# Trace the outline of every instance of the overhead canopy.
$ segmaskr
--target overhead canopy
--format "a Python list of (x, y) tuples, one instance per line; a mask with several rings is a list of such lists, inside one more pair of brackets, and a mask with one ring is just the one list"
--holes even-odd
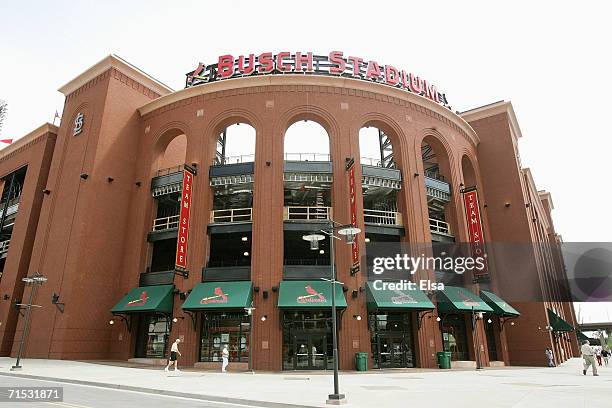
[(550, 326), (551, 326), (553, 331), (560, 332), (567, 332), (575, 330), (571, 325), (559, 316), (551, 309), (547, 309)]
[(583, 331), (577, 330), (576, 333), (577, 337), (580, 342), (582, 342), (586, 340), (590, 340), (591, 339), (582, 332)]
[(366, 287), (367, 303), (368, 310), (372, 311), (377, 310), (397, 310), (401, 309), (418, 310), (433, 310), (435, 307), (425, 293), (419, 290), (392, 290), (388, 289), (384, 290), (372, 282), (368, 282)]
[(181, 309), (188, 310), (199, 310), (242, 309), (251, 306), (252, 300), (252, 281), (232, 281), (230, 282), (212, 282), (198, 283), (193, 289), (191, 293), (183, 304)]
[(111, 313), (116, 314), (123, 314), (149, 312), (155, 312), (171, 314), (173, 307), (173, 295), (174, 285), (158, 285), (154, 286), (146, 286), (134, 288), (125, 296), (111, 309)]
[(445, 286), (443, 290), (438, 291), (437, 302), (439, 311), (448, 313), (467, 312), (475, 311), (476, 312), (493, 312), (493, 309), (484, 301), (469, 290), (463, 287)]
[(505, 316), (516, 317), (520, 315), (518, 311), (494, 293), (484, 290), (480, 290), (480, 297), (492, 308), (494, 313), (501, 316)]
[[(330, 308), (332, 305), (332, 286), (331, 282), (323, 281), (282, 281), (280, 284), (278, 306), (280, 308), (290, 309), (313, 308)], [(335, 284), (336, 307), (341, 308), (346, 308), (347, 304), (340, 284)]]

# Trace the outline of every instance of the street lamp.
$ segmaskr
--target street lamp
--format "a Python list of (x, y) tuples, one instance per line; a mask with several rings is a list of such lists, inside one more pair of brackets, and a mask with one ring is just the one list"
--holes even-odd
[[(319, 230), (330, 237), (330, 242), (331, 279), (322, 279), (330, 282), (332, 286), (331, 296), (332, 304), (332, 330), (333, 352), (334, 384), (334, 393), (328, 396), (327, 404), (339, 405), (346, 402), (345, 395), (339, 393), (338, 354), (337, 324), (336, 307), (336, 284), (344, 284), (336, 280), (334, 240), (339, 238), (334, 235), (335, 230), (341, 235), (345, 236), (346, 243), (350, 245), (354, 244), (355, 236), (362, 231), (352, 224), (342, 225), (329, 218), (329, 224), (327, 228)], [(310, 248), (314, 250), (318, 248), (318, 242), (325, 237), (315, 232), (308, 235), (303, 235), (303, 239), (310, 242)]]
[(480, 352), (480, 341), (478, 333), (477, 322), (480, 318), (481, 321), (483, 318), (483, 312), (475, 312), (473, 305), (472, 307), (472, 331), (475, 343), (475, 354), (477, 366), (476, 367), (477, 370), (481, 370), (482, 368)]
[(30, 316), (32, 307), (42, 307), (37, 305), (32, 304), (36, 289), (47, 281), (47, 278), (37, 272), (34, 275), (27, 277), (21, 279), (26, 285), (31, 287), (31, 288), (28, 304), (16, 304), (20, 309), (25, 308), (26, 310), (24, 326), (17, 355), (17, 359), (15, 365), (11, 367), (11, 371), (21, 370), (22, 366), (20, 364), (21, 356), (23, 352), (24, 344), (28, 334)]

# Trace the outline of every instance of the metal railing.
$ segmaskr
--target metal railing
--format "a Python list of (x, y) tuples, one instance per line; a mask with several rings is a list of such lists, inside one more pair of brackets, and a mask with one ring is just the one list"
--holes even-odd
[(213, 160), (212, 166), (219, 166), (233, 164), (250, 163), (255, 161), (255, 154), (246, 154), (248, 155), (243, 155), (229, 156), (221, 158), (216, 157)]
[(323, 162), (327, 162), (331, 161), (330, 158), (330, 154), (316, 153), (285, 153), (285, 161), (306, 161)]
[(397, 167), (395, 163), (396, 162), (391, 162), (390, 166), (383, 166), (382, 161), (379, 159), (367, 157), (361, 157), (360, 160), (360, 164), (368, 166), (379, 167), (383, 167), (395, 169)]
[(439, 220), (431, 218), (429, 218), (430, 232), (435, 233), (447, 235), (451, 235), (451, 231), (449, 223)]
[(321, 220), (327, 220), (331, 219), (332, 213), (332, 207), (314, 206), (285, 206), (284, 209), (284, 220), (314, 221)]
[(154, 220), (153, 225), (153, 231), (160, 231), (168, 229), (178, 228), (179, 225), (180, 215), (173, 215), (171, 216), (158, 218)]
[(390, 225), (403, 226), (402, 217), (401, 212), (392, 211), (388, 211), (368, 209), (364, 209), (364, 221), (365, 223), (381, 225)]
[(10, 244), (10, 240), (7, 240), (0, 242), (0, 256), (1, 256), (7, 253), (9, 249)]
[(171, 167), (157, 170), (155, 177), (164, 176), (171, 174), (182, 172), (184, 168), (184, 165), (179, 165)]
[(220, 223), (243, 222), (252, 222), (252, 208), (238, 208), (236, 209), (228, 209), (212, 210), (210, 214), (210, 223)]
[(426, 177), (427, 177), (444, 182), (446, 182), (445, 177), (437, 172), (425, 170), (424, 172)]

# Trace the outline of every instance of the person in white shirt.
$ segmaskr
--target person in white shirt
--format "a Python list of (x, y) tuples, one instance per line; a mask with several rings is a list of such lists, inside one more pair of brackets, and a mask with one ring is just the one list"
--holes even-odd
[(222, 372), (226, 373), (226, 369), (229, 363), (228, 361), (229, 359), (229, 352), (227, 348), (227, 345), (224, 345), (222, 352)]
[(589, 341), (586, 339), (581, 347), (581, 353), (584, 360), (583, 375), (586, 375), (589, 366), (592, 366), (593, 375), (598, 376), (597, 370), (597, 366), (595, 361), (593, 348), (589, 345)]
[(174, 371), (179, 371), (177, 366), (178, 362), (178, 356), (182, 356), (178, 348), (178, 344), (180, 343), (180, 339), (177, 338), (171, 347), (171, 351), (169, 360), (167, 365), (165, 368), (165, 372), (169, 371), (169, 367), (174, 363)]

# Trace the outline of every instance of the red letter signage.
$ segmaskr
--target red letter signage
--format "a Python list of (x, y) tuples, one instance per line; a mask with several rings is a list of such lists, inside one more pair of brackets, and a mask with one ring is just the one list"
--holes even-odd
[[(356, 166), (352, 165), (349, 170), (349, 188), (350, 210), (351, 224), (356, 227), (357, 224), (356, 197), (355, 172), (355, 167)], [(357, 240), (357, 236), (355, 236), (354, 241), (352, 245), (352, 270), (359, 270), (359, 246)]]
[(182, 270), (186, 270), (187, 247), (188, 239), (190, 212), (193, 187), (193, 178), (194, 174), (189, 167), (184, 165), (181, 203), (177, 242), (177, 246), (175, 262), (175, 268)]
[(468, 229), (468, 235), (472, 256), (476, 261), (479, 257), (481, 259), (483, 267), (474, 269), (474, 279), (476, 280), (488, 274), (488, 266), (486, 258), (482, 225), (480, 212), (479, 208), (477, 191), (474, 189), (463, 193), (463, 195), (466, 213), (466, 218)]

